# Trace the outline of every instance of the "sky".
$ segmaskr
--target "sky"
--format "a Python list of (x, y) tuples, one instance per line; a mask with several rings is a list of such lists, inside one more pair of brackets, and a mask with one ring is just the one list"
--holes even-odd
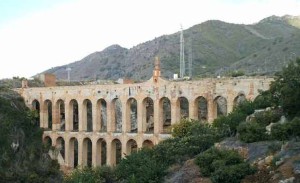
[(162, 35), (174, 33), (180, 31), (180, 24), (185, 29), (208, 20), (219, 20), (231, 23), (253, 24), (264, 18), (273, 15), (282, 16), (287, 14), (296, 16), (300, 16), (300, 0), (0, 0), (0, 79), (16, 77), (24, 77), (29, 78), (34, 75), (50, 68), (63, 65), (80, 60), (86, 56), (96, 51), (100, 51), (113, 44), (118, 44), (123, 47), (130, 48), (139, 44), (153, 39)]

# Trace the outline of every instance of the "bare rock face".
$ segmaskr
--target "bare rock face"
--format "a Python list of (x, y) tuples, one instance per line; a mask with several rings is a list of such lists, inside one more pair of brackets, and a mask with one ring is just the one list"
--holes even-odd
[(166, 177), (165, 182), (168, 183), (211, 183), (210, 179), (201, 177), (199, 167), (194, 163), (194, 159), (193, 159), (186, 161), (183, 166), (179, 167), (173, 167), (172, 173), (171, 173)]

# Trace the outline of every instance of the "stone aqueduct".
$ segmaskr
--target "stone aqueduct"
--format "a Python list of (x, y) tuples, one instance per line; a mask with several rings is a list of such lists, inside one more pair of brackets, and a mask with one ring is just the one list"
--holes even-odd
[(62, 86), (31, 88), (26, 86), (17, 90), (24, 98), (27, 105), (39, 112), (39, 126), (44, 129), (43, 138), (45, 142), (49, 143), (57, 149), (55, 156), (61, 165), (72, 168), (76, 166), (100, 166), (104, 164), (111, 165), (115, 165), (123, 157), (140, 148), (147, 146), (152, 146), (165, 139), (170, 137), (170, 125), (175, 123), (183, 117), (194, 119), (204, 120), (210, 122), (219, 115), (223, 115), (229, 113), (238, 102), (246, 98), (252, 100), (258, 95), (258, 89), (263, 90), (267, 90), (272, 79), (268, 78), (223, 78), (205, 79), (193, 81), (168, 81), (161, 78), (160, 73), (159, 63), (156, 63), (152, 78), (145, 83), (104, 85)]

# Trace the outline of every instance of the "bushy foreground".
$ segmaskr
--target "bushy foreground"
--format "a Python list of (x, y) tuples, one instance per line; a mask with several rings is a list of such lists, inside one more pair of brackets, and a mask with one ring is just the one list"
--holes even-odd
[(25, 105), (23, 100), (19, 95), (4, 87), (0, 87), (0, 182), (34, 182), (38, 183), (45, 182), (62, 182), (62, 176), (57, 161), (51, 160), (47, 153), (49, 147), (45, 147), (42, 142), (42, 130), (36, 125), (33, 114)]
[(210, 177), (213, 183), (238, 183), (247, 175), (254, 173), (255, 171), (248, 163), (244, 162), (243, 158), (234, 150), (219, 149), (213, 147), (206, 151), (198, 155), (195, 161), (196, 164), (200, 167), (200, 171), (203, 176)]

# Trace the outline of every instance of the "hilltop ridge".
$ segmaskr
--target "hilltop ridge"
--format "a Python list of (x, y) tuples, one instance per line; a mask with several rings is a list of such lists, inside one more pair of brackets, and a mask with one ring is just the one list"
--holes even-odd
[[(249, 75), (262, 74), (272, 75), (283, 67), (291, 60), (295, 60), (300, 54), (300, 16), (294, 16), (286, 15), (281, 17), (275, 16), (268, 17), (254, 24), (249, 25), (228, 23), (217, 20), (210, 20), (184, 30), (186, 62), (192, 55), (192, 69), (193, 77), (197, 77), (214, 76), (218, 74), (223, 75), (238, 70), (242, 71)], [(80, 60), (66, 65), (55, 67), (44, 72), (56, 74), (58, 79), (65, 80), (67, 77), (66, 67), (72, 68), (71, 77), (72, 80), (115, 79), (122, 77), (128, 77), (137, 80), (148, 80), (152, 74), (153, 62), (155, 56), (160, 57), (162, 70), (162, 75), (167, 78), (172, 78), (173, 73), (179, 73), (179, 56), (180, 42), (179, 44), (180, 31), (173, 34), (161, 36), (128, 49), (116, 44), (110, 46), (99, 52), (94, 52)], [(188, 68), (188, 62), (185, 67)], [(186, 73), (189, 73), (187, 68)]]

